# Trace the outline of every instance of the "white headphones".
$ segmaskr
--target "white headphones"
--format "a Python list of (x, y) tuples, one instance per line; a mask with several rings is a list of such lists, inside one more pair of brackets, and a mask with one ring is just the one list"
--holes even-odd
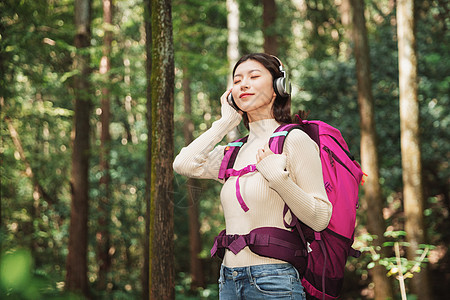
[(277, 95), (281, 97), (288, 97), (291, 93), (291, 84), (288, 78), (288, 76), (284, 68), (282, 63), (276, 56), (272, 55), (270, 56), (274, 57), (279, 63), (279, 69), (282, 74), (282, 77), (279, 77), (274, 80), (273, 85), (274, 90)]

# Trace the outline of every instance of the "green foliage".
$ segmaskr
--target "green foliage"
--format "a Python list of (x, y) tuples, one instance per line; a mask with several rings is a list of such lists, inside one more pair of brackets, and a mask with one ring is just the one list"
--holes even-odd
[[(77, 297), (63, 293), (70, 213), (71, 139), (73, 111), (73, 60), (76, 50), (74, 46), (73, 1), (30, 0), (0, 1), (0, 98), (4, 103), (1, 108), (0, 174), (1, 212), (0, 242), (3, 252), (0, 268), (1, 287), (0, 298), (39, 299)], [(93, 101), (90, 179), (89, 246), (89, 278), (92, 292), (98, 299), (119, 299), (138, 298), (142, 289), (140, 278), (143, 260), (145, 213), (144, 203), (147, 141), (150, 137), (146, 127), (145, 31), (143, 27), (143, 0), (115, 1), (113, 26), (106, 28), (102, 20), (101, 2), (93, 2), (92, 46), (87, 49), (91, 57)], [(302, 108), (311, 111), (310, 118), (323, 120), (339, 128), (348, 142), (351, 152), (359, 159), (359, 120), (354, 60), (351, 56), (336, 1), (324, 0), (304, 1), (307, 11), (300, 13), (290, 1), (277, 1), (277, 20), (273, 30), (279, 36), (279, 55), (290, 73), (294, 89), (292, 112)], [(450, 241), (448, 179), (450, 106), (449, 102), (450, 76), (448, 13), (442, 1), (419, 1), (417, 15), (417, 43), (419, 70), (419, 91), (424, 192), (428, 201), (425, 207), (427, 230), (431, 250), (446, 249)], [(225, 90), (229, 73), (227, 58), (227, 19), (225, 1), (173, 0), (173, 19), (176, 75), (175, 98), (175, 153), (184, 146), (183, 129), (185, 125), (182, 80), (187, 76), (190, 80), (194, 137), (205, 131), (220, 115), (219, 98)], [(404, 249), (401, 193), (402, 189), (398, 95), (398, 63), (395, 12), (389, 1), (365, 1), (371, 61), (371, 73), (380, 164), (380, 182), (386, 201), (386, 220), (390, 227), (390, 241), (383, 246), (391, 249), (397, 241)], [(177, 299), (217, 299), (218, 261), (209, 258), (209, 250), (215, 235), (225, 226), (219, 198), (221, 185), (216, 182), (201, 181), (196, 188), (196, 200), (199, 205), (202, 237), (202, 258), (208, 283), (205, 289), (190, 292), (188, 220), (186, 193), (186, 178), (176, 175), (173, 194), (175, 211), (175, 256)], [(100, 185), (99, 146), (100, 98), (104, 87), (110, 90), (112, 110), (110, 156), (111, 191), (109, 200), (112, 264), (106, 290), (96, 291), (98, 264), (95, 253), (99, 200), (103, 192)], [(263, 39), (261, 1), (240, 1), (240, 53), (262, 51)], [(376, 260), (394, 274), (396, 264), (392, 250), (387, 258), (380, 254), (381, 248), (372, 247), (374, 236), (364, 235), (359, 240), (367, 254), (357, 260), (350, 259), (348, 266), (353, 269), (361, 286), (369, 284), (368, 270)], [(111, 70), (107, 78), (98, 72), (105, 29), (112, 29)], [(21, 157), (6, 123), (6, 117), (18, 133), (26, 160)], [(441, 287), (445, 265), (430, 263)], [(38, 183), (46, 194), (36, 200), (35, 188)], [(359, 212), (359, 229), (365, 228), (365, 212)], [(403, 271), (410, 270), (412, 262), (401, 258)], [(27, 162), (33, 171), (34, 181), (27, 172)]]
[[(375, 246), (374, 241), (379, 237), (368, 234), (364, 234), (357, 237), (357, 244), (365, 246), (359, 246), (359, 249), (363, 254), (360, 260), (365, 266), (363, 270), (370, 270), (377, 265), (380, 265), (386, 268), (386, 277), (394, 276), (399, 281), (399, 285), (403, 284), (404, 279), (409, 279), (413, 277), (415, 273), (421, 272), (422, 268), (429, 262), (428, 258), (431, 250), (435, 249), (435, 245), (423, 244), (419, 245), (417, 255), (414, 260), (410, 260), (404, 257), (403, 256), (410, 244), (404, 240), (407, 234), (404, 230), (393, 230), (387, 229), (384, 235), (388, 240), (381, 246)], [(396, 251), (386, 251), (381, 248), (385, 248)], [(365, 275), (365, 271), (361, 272)]]
[(190, 300), (199, 299), (204, 300), (211, 299), (218, 299), (218, 288), (217, 284), (213, 284), (209, 285), (205, 288), (199, 288), (193, 291), (191, 289), (191, 279), (189, 275), (183, 272), (179, 272), (179, 283), (175, 287), (176, 295), (175, 299), (180, 300)]
[(17, 250), (9, 251), (2, 254), (0, 258), (0, 297), (10, 299), (64, 299), (77, 300), (83, 298), (74, 294), (68, 293), (63, 293), (57, 285), (44, 272), (40, 272), (34, 269), (34, 262), (30, 251), (23, 249), (19, 249)]

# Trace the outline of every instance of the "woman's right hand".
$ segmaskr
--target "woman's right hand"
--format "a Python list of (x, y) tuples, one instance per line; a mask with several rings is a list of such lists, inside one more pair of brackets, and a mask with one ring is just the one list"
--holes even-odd
[(224, 113), (227, 113), (223, 110), (229, 111), (230, 107), (235, 113), (237, 112), (241, 117), (243, 113), (243, 112), (239, 110), (237, 110), (228, 103), (228, 97), (231, 93), (232, 89), (225, 91), (220, 98), (220, 103), (222, 106), (222, 117), (224, 117)]
[(225, 120), (229, 120), (235, 126), (236, 126), (241, 122), (242, 118), (242, 112), (239, 112), (230, 105), (227, 98), (228, 96), (231, 92), (231, 90), (227, 90), (220, 98), (221, 109), (222, 119)]
[(229, 104), (227, 98), (230, 93), (231, 95), (232, 89), (228, 89), (230, 90), (225, 91), (221, 97), (220, 99), (222, 107), (223, 106), (226, 104), (230, 105)]

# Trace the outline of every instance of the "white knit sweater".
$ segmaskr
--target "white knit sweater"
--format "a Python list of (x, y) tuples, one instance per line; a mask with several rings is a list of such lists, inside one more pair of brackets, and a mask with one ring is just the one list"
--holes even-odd
[[(301, 130), (294, 130), (287, 136), (284, 147), (283, 154), (276, 154), (267, 156), (256, 165), (256, 156), (258, 149), (264, 148), (273, 132), (280, 125), (273, 119), (264, 119), (249, 124), (250, 130), (248, 140), (240, 150), (234, 165), (235, 171), (255, 163), (258, 171), (241, 176), (240, 181), (241, 194), (249, 210), (245, 213), (239, 203), (236, 196), (236, 177), (230, 177), (223, 185), (220, 196), (225, 218), (227, 234), (248, 234), (252, 229), (269, 226), (286, 229), (283, 222), (283, 209), (285, 203), (306, 224), (317, 231), (325, 229), (331, 217), (332, 206), (329, 201), (324, 187), (318, 146)], [(230, 130), (240, 123), (241, 117), (231, 107), (223, 106), (221, 119), (213, 123), (210, 129), (180, 151), (173, 164), (174, 169), (177, 173), (190, 177), (218, 180), (219, 170), (224, 153), (225, 146), (216, 146)], [(223, 262), (226, 267), (239, 267), (280, 262), (279, 260), (263, 257), (253, 253), (246, 247), (235, 255), (227, 249)], [(287, 222), (291, 217), (288, 213)]]

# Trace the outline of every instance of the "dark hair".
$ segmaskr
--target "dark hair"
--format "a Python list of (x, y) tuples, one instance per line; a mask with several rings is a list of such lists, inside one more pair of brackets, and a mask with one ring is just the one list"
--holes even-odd
[[(248, 60), (254, 60), (260, 63), (271, 73), (273, 81), (277, 78), (284, 76), (280, 70), (280, 61), (275, 57), (271, 55), (263, 53), (253, 53), (242, 56), (235, 65), (233, 69), (233, 78), (237, 67), (242, 63)], [(291, 115), (291, 99), (290, 95), (286, 97), (282, 97), (277, 94), (272, 108), (272, 112), (275, 119), (278, 123), (284, 124), (292, 122)], [(248, 124), (249, 122), (248, 117), (245, 111), (243, 115), (244, 124), (248, 130), (249, 127)]]

